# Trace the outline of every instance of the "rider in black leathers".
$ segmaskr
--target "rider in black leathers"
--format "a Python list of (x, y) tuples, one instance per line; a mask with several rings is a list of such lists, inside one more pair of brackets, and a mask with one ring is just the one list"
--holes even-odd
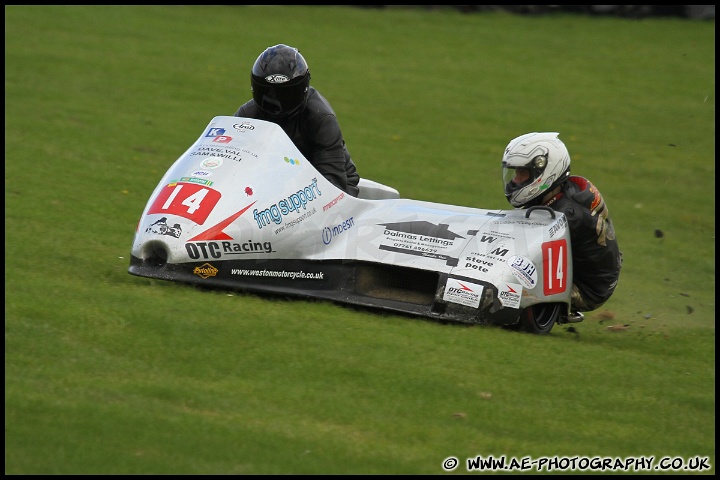
[(565, 214), (569, 224), (573, 258), (574, 279), (573, 294), (573, 303), (577, 311), (589, 311), (597, 309), (605, 303), (613, 293), (618, 281), (622, 260), (622, 255), (619, 249), (612, 222), (608, 215), (608, 209), (601, 194), (591, 182), (581, 176), (570, 176), (566, 181), (544, 197), (541, 203)]
[(619, 249), (612, 221), (602, 195), (592, 183), (583, 177), (570, 175), (570, 157), (566, 147), (555, 132), (525, 134), (511, 141), (506, 148), (502, 161), (504, 186), (506, 198), (514, 207), (525, 208), (535, 205), (544, 205), (563, 213), (567, 219), (571, 237), (573, 268), (573, 289), (570, 308), (575, 312), (593, 311), (603, 305), (613, 293), (617, 285), (622, 264), (622, 253)]
[(359, 174), (346, 146), (336, 115), (328, 101), (315, 89), (309, 86), (310, 73), (305, 60), (296, 48), (280, 44), (268, 48), (259, 56), (252, 68), (251, 79), (253, 98), (239, 108), (234, 115), (238, 117), (255, 118), (272, 122), (278, 124), (291, 139), (306, 159), (326, 178), (337, 187), (353, 196), (358, 196)]

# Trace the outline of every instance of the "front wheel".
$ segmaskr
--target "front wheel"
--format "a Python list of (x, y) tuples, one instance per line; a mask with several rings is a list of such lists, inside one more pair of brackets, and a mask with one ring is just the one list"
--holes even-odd
[(521, 313), (518, 325), (519, 329), (528, 333), (541, 334), (546, 334), (550, 332), (555, 324), (559, 320), (563, 310), (563, 303), (542, 303), (528, 307)]

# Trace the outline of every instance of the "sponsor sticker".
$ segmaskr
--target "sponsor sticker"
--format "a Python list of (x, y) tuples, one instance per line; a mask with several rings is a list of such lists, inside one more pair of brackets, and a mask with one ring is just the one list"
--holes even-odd
[(503, 306), (513, 308), (519, 308), (522, 295), (522, 287), (520, 284), (508, 283), (501, 283), (498, 287), (498, 298)]
[(224, 135), (224, 134), (226, 130), (222, 128), (216, 127), (211, 127), (205, 136), (206, 137), (215, 137)]
[(507, 262), (510, 267), (513, 274), (520, 282), (524, 286), (529, 289), (532, 289), (537, 283), (537, 271), (533, 262), (526, 257), (517, 255), (509, 258)]
[(204, 279), (217, 275), (218, 269), (210, 264), (206, 263), (202, 265), (194, 268), (193, 273), (199, 276)]
[(460, 304), (474, 308), (478, 308), (485, 288), (481, 285), (470, 282), (457, 280), (458, 279), (448, 278), (445, 288), (443, 299), (449, 302)]
[(563, 235), (567, 226), (567, 217), (563, 216), (560, 218), (549, 227), (548, 231), (551, 239)]
[(332, 226), (327, 226), (323, 228), (321, 233), (322, 237), (322, 240), (325, 245), (329, 245), (334, 237), (340, 235), (354, 226), (354, 218), (350, 217), (344, 221)]
[(424, 221), (408, 221), (395, 223), (377, 224), (384, 227), (383, 235), (380, 240), (379, 249), (393, 252), (443, 260), (457, 265), (457, 258), (451, 255), (460, 246), (465, 237), (449, 230), (449, 224), (436, 224)]
[(200, 164), (200, 167), (204, 169), (214, 169), (220, 167), (223, 163), (223, 158), (219, 157), (211, 156), (203, 159)]
[(181, 177), (179, 181), (180, 182), (196, 183), (199, 184), (209, 186), (207, 187), (212, 186), (214, 182), (212, 181), (201, 178), (187, 177)]
[(248, 122), (241, 122), (243, 123), (239, 123), (233, 124), (233, 128), (238, 131), (242, 132), (254, 130), (255, 127), (250, 123)]

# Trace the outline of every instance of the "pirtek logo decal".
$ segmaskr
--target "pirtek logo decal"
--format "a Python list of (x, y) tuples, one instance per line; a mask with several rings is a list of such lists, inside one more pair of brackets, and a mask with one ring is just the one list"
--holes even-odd
[(208, 263), (202, 265), (197, 267), (193, 271), (193, 273), (199, 276), (204, 279), (214, 276), (218, 273), (218, 269)]

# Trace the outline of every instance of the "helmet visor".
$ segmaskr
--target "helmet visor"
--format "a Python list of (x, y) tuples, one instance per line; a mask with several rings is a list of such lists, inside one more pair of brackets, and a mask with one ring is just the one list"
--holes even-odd
[(259, 108), (270, 115), (279, 116), (288, 115), (292, 113), (304, 103), (307, 93), (307, 86), (303, 80), (292, 82), (287, 82), (290, 84), (274, 85), (270, 85), (263, 82), (258, 82), (253, 78), (252, 84), (253, 92), (253, 97)]
[(511, 192), (528, 185), (531, 184), (534, 179), (533, 170), (525, 167), (515, 167), (503, 166), (503, 182), (507, 191)]

